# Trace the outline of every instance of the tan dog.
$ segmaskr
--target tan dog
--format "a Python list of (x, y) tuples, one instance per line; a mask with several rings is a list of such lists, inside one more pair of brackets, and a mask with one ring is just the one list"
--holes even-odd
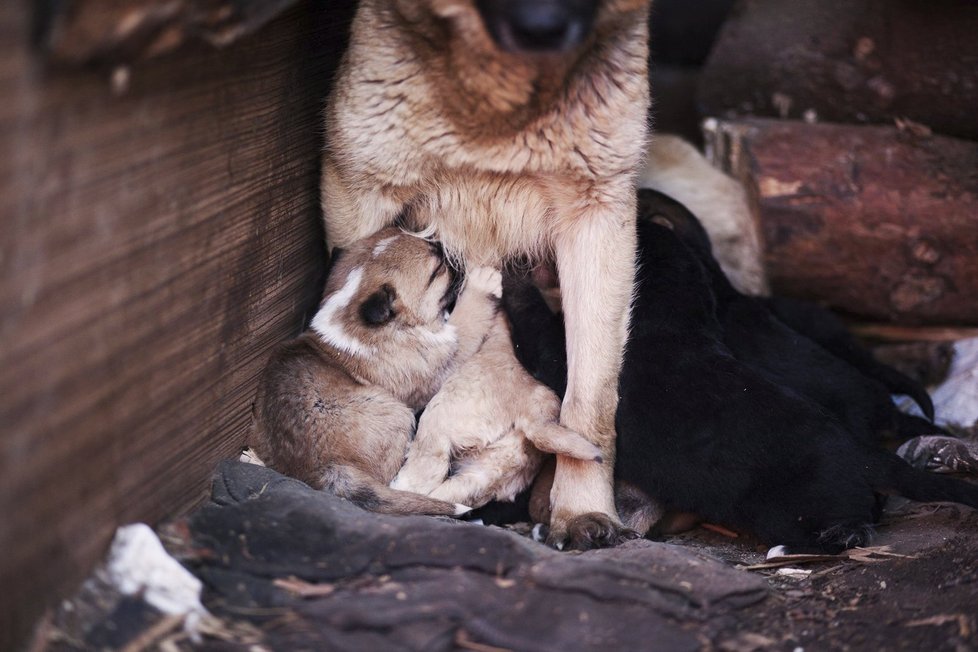
[(645, 153), (648, 108), (647, 49), (648, 0), (555, 0), (548, 2), (453, 0), (360, 0), (349, 45), (326, 114), (327, 141), (322, 188), (328, 244), (342, 247), (392, 223), (407, 204), (415, 208), (415, 226), (426, 229), (468, 265), (498, 265), (509, 257), (555, 255), (568, 334), (569, 385), (560, 415), (561, 423), (601, 447), (604, 465), (560, 457), (552, 494), (551, 543), (578, 548), (619, 543), (625, 535), (615, 510), (612, 482), (618, 378), (634, 275), (635, 227), (635, 175)]
[(577, 434), (558, 425), (560, 402), (556, 394), (527, 373), (514, 355), (509, 328), (505, 316), (500, 312), (493, 321), (479, 350), (448, 378), (422, 414), (415, 438), (404, 465), (392, 484), (393, 488), (425, 494), (444, 501), (480, 507), (492, 500), (511, 501), (532, 482), (548, 453), (559, 453), (578, 459), (602, 462), (600, 449)]
[(455, 367), (457, 358), (467, 359), (477, 350), (496, 312), (495, 303), (487, 298), (492, 289), (493, 270), (471, 274), (450, 318), (445, 311), (455, 297), (452, 276), (437, 246), (396, 229), (388, 229), (355, 244), (337, 259), (329, 276), (322, 304), (308, 331), (282, 346), (273, 356), (260, 378), (254, 413), (254, 449), (266, 465), (318, 488), (325, 488), (365, 508), (380, 512), (460, 515), (470, 508), (389, 488), (406, 455), (415, 427), (415, 412), (429, 401)]

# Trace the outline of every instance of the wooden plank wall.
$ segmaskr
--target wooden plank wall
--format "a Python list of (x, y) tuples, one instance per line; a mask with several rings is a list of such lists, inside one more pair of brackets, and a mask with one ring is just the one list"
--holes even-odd
[(140, 520), (152, 523), (185, 510), (202, 497), (215, 462), (236, 452), (246, 432), (255, 379), (272, 344), (298, 331), (318, 300), (324, 257), (318, 202), (321, 104), (345, 38), (352, 2), (302, 2), (258, 32), (221, 51), (202, 45), (126, 69), (57, 68), (30, 47), (32, 2), (12, 0), (0, 3), (0, 441), (0, 650), (19, 646), (40, 614), (84, 577), (103, 554), (116, 524)]

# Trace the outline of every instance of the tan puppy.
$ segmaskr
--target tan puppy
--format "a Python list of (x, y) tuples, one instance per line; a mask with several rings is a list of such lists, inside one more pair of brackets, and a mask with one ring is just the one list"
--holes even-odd
[(478, 347), (497, 309), (486, 297), (492, 290), (493, 271), (472, 273), (450, 319), (445, 310), (454, 299), (453, 278), (437, 246), (396, 229), (386, 229), (354, 245), (337, 259), (330, 273), (322, 303), (307, 332), (280, 347), (260, 377), (254, 412), (254, 449), (266, 465), (318, 488), (325, 488), (365, 508), (380, 512), (460, 515), (469, 507), (388, 488), (406, 456), (415, 425), (415, 411), (424, 406), (454, 369), (456, 358), (469, 358)]
[(453, 0), (360, 0), (349, 45), (326, 114), (327, 141), (322, 188), (328, 244), (342, 247), (393, 222), (407, 204), (415, 208), (415, 225), (428, 231), (468, 265), (497, 265), (518, 254), (538, 259), (553, 254), (559, 273), (568, 339), (569, 385), (561, 411), (560, 423), (601, 447), (604, 465), (560, 457), (552, 494), (551, 543), (577, 548), (617, 544), (624, 534), (615, 510), (612, 482), (618, 378), (634, 275), (635, 227), (635, 174), (645, 153), (648, 108), (647, 49), (648, 0), (555, 0), (548, 2)]
[(444, 501), (464, 504), (477, 508), (492, 500), (511, 501), (533, 481), (545, 458), (545, 452), (559, 453), (579, 459), (602, 462), (600, 449), (577, 434), (557, 425), (561, 403), (554, 392), (531, 377), (515, 357), (506, 317), (500, 312), (494, 320), (480, 349), (448, 379), (426, 408), (419, 421), (417, 433), (404, 465), (392, 484), (393, 488), (426, 494)]

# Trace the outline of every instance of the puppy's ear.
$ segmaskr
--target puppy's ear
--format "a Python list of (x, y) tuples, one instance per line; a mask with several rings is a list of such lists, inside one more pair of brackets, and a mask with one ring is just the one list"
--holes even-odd
[(327, 264), (327, 272), (333, 269), (344, 254), (345, 250), (336, 246), (329, 254), (329, 258)]
[(659, 214), (655, 214), (648, 218), (650, 222), (666, 228), (671, 231), (675, 231), (675, 225), (666, 216)]
[(395, 315), (394, 304), (396, 293), (390, 286), (386, 284), (369, 296), (360, 306), (360, 314), (365, 323), (374, 326), (379, 326), (387, 323), (391, 321)]

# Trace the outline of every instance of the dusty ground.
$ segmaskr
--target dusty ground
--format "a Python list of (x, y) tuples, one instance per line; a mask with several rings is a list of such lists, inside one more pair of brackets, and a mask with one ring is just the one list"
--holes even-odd
[(872, 548), (851, 551), (846, 557), (788, 559), (779, 568), (764, 560), (763, 546), (700, 528), (660, 543), (632, 542), (612, 551), (557, 553), (499, 529), (433, 519), (380, 517), (255, 466), (233, 464), (217, 476), (213, 501), (189, 518), (162, 528), (168, 548), (205, 581), (204, 603), (214, 617), (203, 624), (201, 642), (192, 644), (176, 619), (165, 617), (135, 598), (119, 598), (96, 573), (79, 595), (48, 620), (34, 649), (63, 650), (286, 650), (570, 650), (923, 650), (978, 650), (978, 512), (960, 506), (904, 504), (886, 514)]
[[(828, 650), (978, 650), (978, 513), (967, 508), (948, 504), (909, 504), (887, 514), (880, 526), (872, 549), (852, 551), (851, 558), (788, 564), (783, 568), (803, 571), (761, 569), (744, 571), (764, 574), (773, 590), (769, 598), (755, 607), (741, 611), (742, 620), (730, 631), (720, 632), (709, 647), (725, 650)], [(699, 529), (669, 540), (673, 543), (702, 549), (741, 569), (764, 564), (763, 555), (749, 544)]]

